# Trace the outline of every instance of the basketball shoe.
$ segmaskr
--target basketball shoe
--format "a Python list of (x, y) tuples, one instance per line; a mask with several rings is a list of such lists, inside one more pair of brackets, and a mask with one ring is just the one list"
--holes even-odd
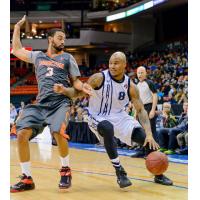
[(72, 178), (71, 173), (71, 169), (68, 167), (62, 167), (60, 170), (61, 180), (60, 178), (59, 187), (61, 189), (66, 189), (70, 187), (71, 185), (71, 180)]
[(31, 176), (27, 176), (24, 174), (23, 173), (21, 177), (20, 175), (21, 180), (17, 183), (14, 185), (10, 187), (10, 192), (12, 193), (16, 192), (20, 192), (30, 190), (35, 189), (35, 185)]
[(173, 181), (168, 178), (164, 175), (163, 174), (161, 175), (156, 175), (154, 178), (154, 182), (159, 184), (166, 185), (173, 185)]
[(131, 181), (128, 179), (127, 174), (122, 166), (118, 168), (116, 168), (117, 182), (119, 184), (120, 188), (128, 187), (128, 186), (132, 185)]

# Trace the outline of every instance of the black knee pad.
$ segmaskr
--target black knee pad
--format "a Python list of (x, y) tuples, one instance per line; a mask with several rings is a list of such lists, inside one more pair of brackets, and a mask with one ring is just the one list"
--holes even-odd
[(106, 120), (101, 121), (97, 126), (97, 129), (99, 133), (102, 137), (107, 136), (112, 136), (113, 138), (114, 134), (114, 128), (112, 124), (108, 121)]

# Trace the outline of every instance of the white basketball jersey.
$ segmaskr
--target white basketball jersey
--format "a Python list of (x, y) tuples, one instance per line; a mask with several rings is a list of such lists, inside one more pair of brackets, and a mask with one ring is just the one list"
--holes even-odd
[(94, 116), (110, 116), (114, 114), (118, 114), (124, 111), (125, 106), (129, 103), (130, 99), (129, 98), (130, 78), (128, 76), (124, 75), (124, 79), (120, 82), (117, 81), (112, 78), (109, 71), (107, 70), (106, 70), (102, 72), (104, 78), (103, 81), (102, 85), (98, 88), (94, 90), (94, 96), (90, 96), (89, 103), (89, 107), (88, 109), (90, 114)]

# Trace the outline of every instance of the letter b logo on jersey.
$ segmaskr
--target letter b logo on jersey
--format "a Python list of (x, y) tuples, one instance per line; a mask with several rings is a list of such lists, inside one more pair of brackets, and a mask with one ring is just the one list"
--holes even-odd
[(118, 98), (119, 100), (123, 100), (125, 97), (125, 92), (119, 92), (119, 97)]

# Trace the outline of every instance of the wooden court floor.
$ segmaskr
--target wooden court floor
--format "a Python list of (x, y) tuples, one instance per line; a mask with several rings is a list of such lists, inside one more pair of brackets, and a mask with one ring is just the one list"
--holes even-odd
[[(149, 174), (145, 168), (143, 159), (139, 158), (132, 158), (125, 156), (120, 157), (122, 163), (132, 181), (133, 185), (125, 189), (120, 189), (117, 184), (113, 168), (105, 153), (74, 149), (70, 149), (70, 163), (72, 170), (73, 179), (72, 180), (72, 187), (68, 190), (59, 190), (58, 188), (60, 161), (57, 152), (57, 147), (45, 144), (30, 143), (31, 151), (32, 175), (36, 186), (35, 190), (18, 193), (11, 193), (11, 200), (173, 200), (183, 200), (187, 199), (188, 192), (187, 185), (187, 173), (188, 167), (187, 165), (171, 163), (166, 174), (168, 176), (174, 181), (174, 186), (165, 186), (153, 183), (153, 177)], [(21, 173), (17, 155), (16, 141), (11, 141), (11, 168), (10, 183), (12, 184), (19, 180), (18, 177)]]

